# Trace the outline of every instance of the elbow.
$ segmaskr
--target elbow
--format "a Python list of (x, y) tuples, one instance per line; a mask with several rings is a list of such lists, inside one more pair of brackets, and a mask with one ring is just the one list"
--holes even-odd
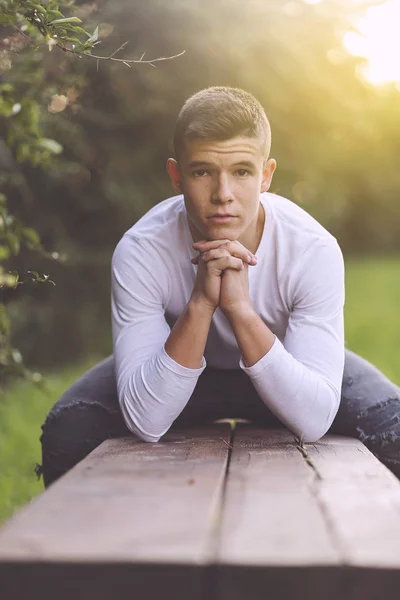
[(313, 443), (318, 442), (327, 432), (330, 426), (323, 426), (318, 423), (313, 424), (307, 424), (302, 427), (298, 425), (291, 428), (292, 433), (301, 441), (305, 443)]
[(146, 434), (140, 433), (141, 434), (137, 434), (143, 442), (151, 443), (155, 443), (159, 441), (161, 437), (162, 436), (150, 436)]
[(145, 442), (151, 443), (155, 443), (159, 441), (162, 436), (160, 435), (154, 435), (144, 432), (136, 425), (129, 419), (124, 418), (126, 424), (129, 430), (137, 437), (141, 440)]
[(338, 411), (340, 402), (340, 395), (332, 386), (327, 392), (327, 397), (329, 409), (325, 415), (325, 417), (321, 414), (319, 419), (317, 419), (313, 422), (303, 423), (302, 427), (296, 427), (296, 435), (305, 443), (316, 443), (328, 432)]
[(304, 443), (315, 443), (319, 441), (325, 434), (328, 430), (326, 429), (319, 430), (314, 428), (313, 430), (307, 430), (303, 433), (301, 438)]
[(154, 433), (148, 432), (143, 430), (137, 422), (133, 418), (131, 412), (128, 407), (129, 406), (125, 398), (125, 394), (122, 394), (119, 403), (124, 421), (129, 431), (141, 440), (150, 443), (154, 443), (159, 441), (163, 434)]

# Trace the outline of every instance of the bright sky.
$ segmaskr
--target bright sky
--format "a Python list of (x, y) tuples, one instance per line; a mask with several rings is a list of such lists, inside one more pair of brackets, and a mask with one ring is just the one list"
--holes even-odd
[[(344, 46), (349, 53), (368, 59), (365, 67), (361, 69), (362, 74), (367, 81), (375, 85), (380, 85), (392, 82), (400, 84), (400, 0), (377, 0), (375, 6), (368, 7), (354, 22), (355, 31), (346, 33), (343, 39)], [(308, 4), (318, 4), (324, 0), (302, 0)], [(368, 0), (351, 0), (355, 4), (367, 4)], [(373, 0), (369, 1), (373, 5)]]
[(366, 80), (375, 85), (379, 85), (391, 82), (400, 83), (400, 0), (387, 0), (381, 4), (367, 8), (364, 15), (355, 22), (356, 32), (348, 32), (344, 37), (344, 46), (353, 55), (367, 58), (367, 63), (362, 73)]

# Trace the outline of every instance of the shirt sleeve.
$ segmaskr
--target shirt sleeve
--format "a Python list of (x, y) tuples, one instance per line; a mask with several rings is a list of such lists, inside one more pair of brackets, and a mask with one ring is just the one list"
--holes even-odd
[(250, 377), (259, 395), (268, 407), (289, 429), (306, 442), (317, 441), (328, 431), (339, 408), (345, 356), (344, 341), (344, 319), (343, 310), (345, 297), (344, 264), (342, 253), (336, 239), (312, 244), (303, 255), (293, 277), (291, 286), (293, 303), (283, 344), (276, 336), (272, 348), (254, 365), (246, 368), (242, 358), (239, 365)]
[(119, 403), (127, 427), (144, 441), (156, 442), (166, 433), (188, 402), (197, 382), (199, 376), (206, 366), (205, 359), (199, 369), (186, 368), (173, 360), (165, 351), (164, 346), (171, 330), (165, 318), (165, 299), (168, 294), (168, 279), (164, 261), (156, 254), (154, 249), (144, 241), (125, 235), (115, 249), (112, 260), (111, 279), (111, 303), (114, 361)]

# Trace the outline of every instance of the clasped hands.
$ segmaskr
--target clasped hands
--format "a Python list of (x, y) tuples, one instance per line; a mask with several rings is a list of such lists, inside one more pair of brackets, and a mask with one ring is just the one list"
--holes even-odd
[(257, 264), (257, 258), (239, 242), (225, 239), (208, 241), (204, 240), (194, 243), (193, 248), (199, 252), (199, 256), (191, 259), (191, 263), (199, 265), (192, 296), (193, 300), (200, 301), (213, 311), (218, 307), (229, 319), (244, 310), (253, 309), (249, 295), (248, 268)]

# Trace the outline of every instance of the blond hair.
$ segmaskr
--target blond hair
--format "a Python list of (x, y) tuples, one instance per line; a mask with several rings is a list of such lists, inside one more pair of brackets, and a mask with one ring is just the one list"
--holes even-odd
[(269, 155), (271, 142), (271, 132), (270, 125), (263, 108), (257, 99), (247, 91), (237, 88), (218, 86), (213, 86), (200, 91), (189, 98), (184, 104), (177, 118), (174, 133), (174, 149), (177, 160), (184, 150), (185, 143), (198, 139), (211, 140), (226, 140), (239, 136), (258, 138), (262, 149), (266, 159)]

